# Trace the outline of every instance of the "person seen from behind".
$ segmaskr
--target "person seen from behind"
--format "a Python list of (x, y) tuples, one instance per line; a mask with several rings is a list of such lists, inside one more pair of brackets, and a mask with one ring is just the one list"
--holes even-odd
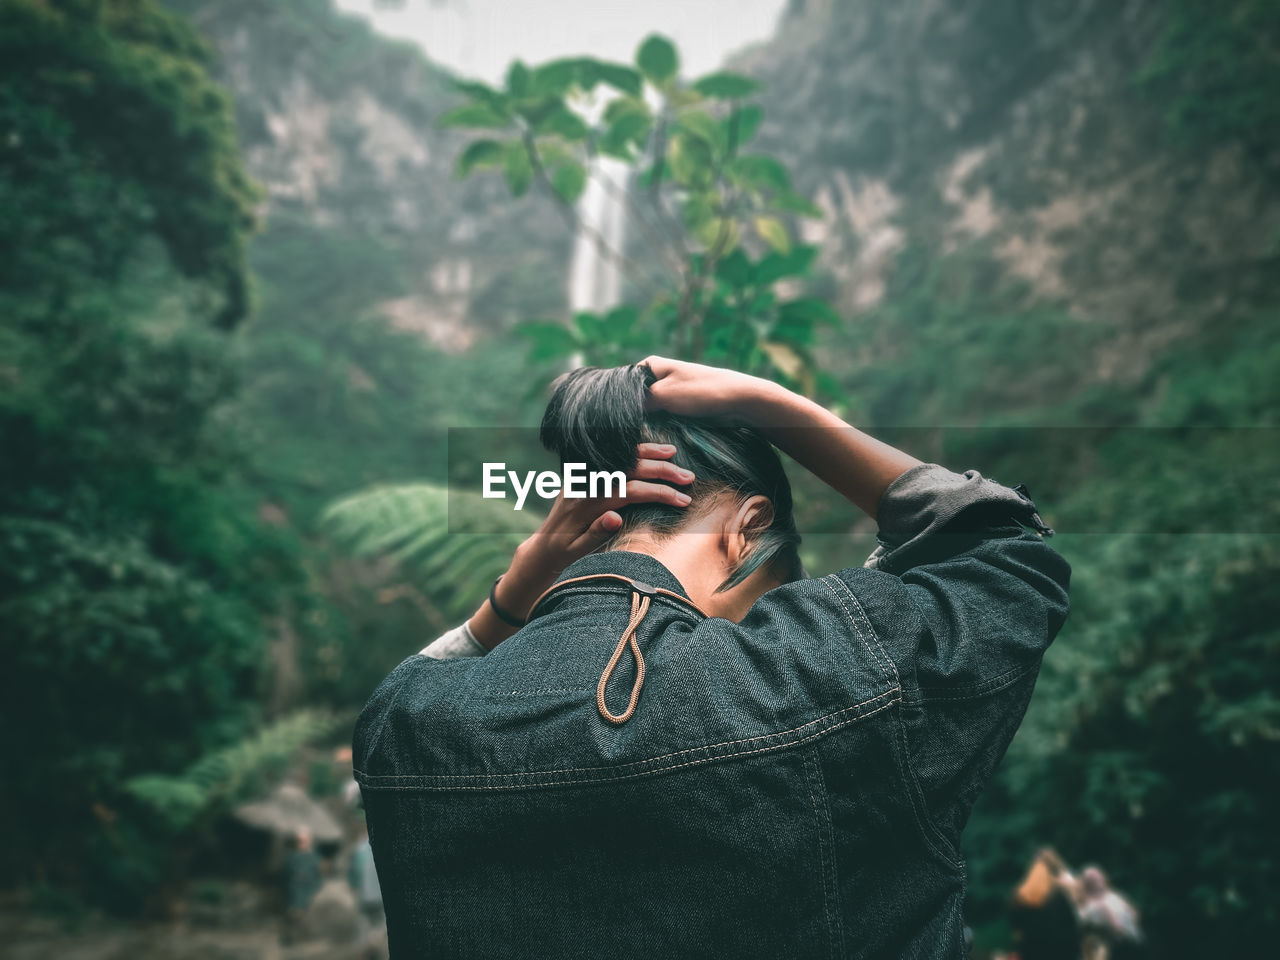
[[(1022, 720), (1044, 652), (1067, 617), (1069, 567), (1042, 539), (1050, 533), (1025, 490), (925, 462), (859, 431), (812, 401), (771, 382), (724, 369), (652, 357), (628, 367), (574, 370), (557, 381), (543, 418), (542, 439), (563, 462), (628, 473), (625, 497), (556, 500), (538, 532), (524, 542), (473, 617), (400, 664), (375, 691), (358, 720), (352, 749), (385, 905), (391, 957), (958, 958), (965, 956), (961, 912), (966, 882), (960, 838), (970, 810)], [(866, 562), (813, 578), (802, 567), (790, 485), (778, 449), (878, 523), (878, 545)]]

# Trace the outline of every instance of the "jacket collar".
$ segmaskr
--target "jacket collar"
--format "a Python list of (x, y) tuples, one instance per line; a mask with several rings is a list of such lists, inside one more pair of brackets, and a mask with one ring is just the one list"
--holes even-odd
[(617, 550), (594, 553), (581, 558), (568, 566), (557, 579), (556, 583), (573, 578), (605, 573), (623, 576), (656, 587), (672, 591), (688, 599), (688, 593), (670, 570), (654, 557), (637, 552)]

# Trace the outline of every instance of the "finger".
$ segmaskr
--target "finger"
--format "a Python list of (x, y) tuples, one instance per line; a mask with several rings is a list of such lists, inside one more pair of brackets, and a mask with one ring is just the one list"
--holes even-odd
[(614, 535), (622, 526), (622, 518), (620, 514), (612, 510), (601, 514), (573, 544), (571, 549), (585, 553), (589, 552), (602, 544)]
[(628, 479), (663, 480), (682, 485), (687, 485), (693, 482), (695, 477), (692, 471), (665, 460), (640, 459), (635, 469), (628, 475)]
[(637, 459), (669, 459), (675, 455), (677, 449), (673, 444), (645, 443), (637, 444)]
[(692, 498), (687, 494), (666, 484), (652, 483), (634, 479), (627, 482), (626, 489), (626, 503), (663, 503), (684, 508), (690, 503)]

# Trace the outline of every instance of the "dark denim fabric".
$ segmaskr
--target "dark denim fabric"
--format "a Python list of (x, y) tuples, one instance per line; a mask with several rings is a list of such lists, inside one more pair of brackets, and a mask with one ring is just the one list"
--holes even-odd
[[(659, 594), (637, 633), (648, 669), (636, 714), (620, 727), (603, 721), (595, 703), (596, 682), (628, 620), (630, 588), (623, 582), (595, 581), (561, 588), (525, 628), (485, 657), (445, 660), (411, 656), (384, 681), (363, 711), (355, 732), (355, 761), (383, 892), (393, 957), (650, 957), (963, 957), (960, 909), (966, 876), (958, 842), (969, 811), (1022, 719), (1043, 653), (1067, 615), (1068, 565), (1028, 527), (1044, 529), (1028, 498), (979, 476), (924, 466), (908, 472), (887, 490), (879, 511), (881, 546), (866, 567), (781, 586), (761, 598), (741, 624), (702, 616)], [(684, 593), (667, 568), (642, 553), (612, 552), (588, 556), (565, 570), (562, 579), (607, 571)], [(632, 687), (634, 662), (626, 655), (609, 683), (609, 706), (620, 712)]]

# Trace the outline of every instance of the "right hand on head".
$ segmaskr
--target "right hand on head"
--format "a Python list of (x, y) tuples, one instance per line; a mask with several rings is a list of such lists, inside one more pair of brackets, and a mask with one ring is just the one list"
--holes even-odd
[(655, 378), (648, 391), (648, 403), (651, 408), (689, 416), (715, 416), (751, 420), (753, 412), (764, 402), (784, 389), (770, 381), (731, 370), (656, 356), (651, 356), (640, 362), (651, 370)]

